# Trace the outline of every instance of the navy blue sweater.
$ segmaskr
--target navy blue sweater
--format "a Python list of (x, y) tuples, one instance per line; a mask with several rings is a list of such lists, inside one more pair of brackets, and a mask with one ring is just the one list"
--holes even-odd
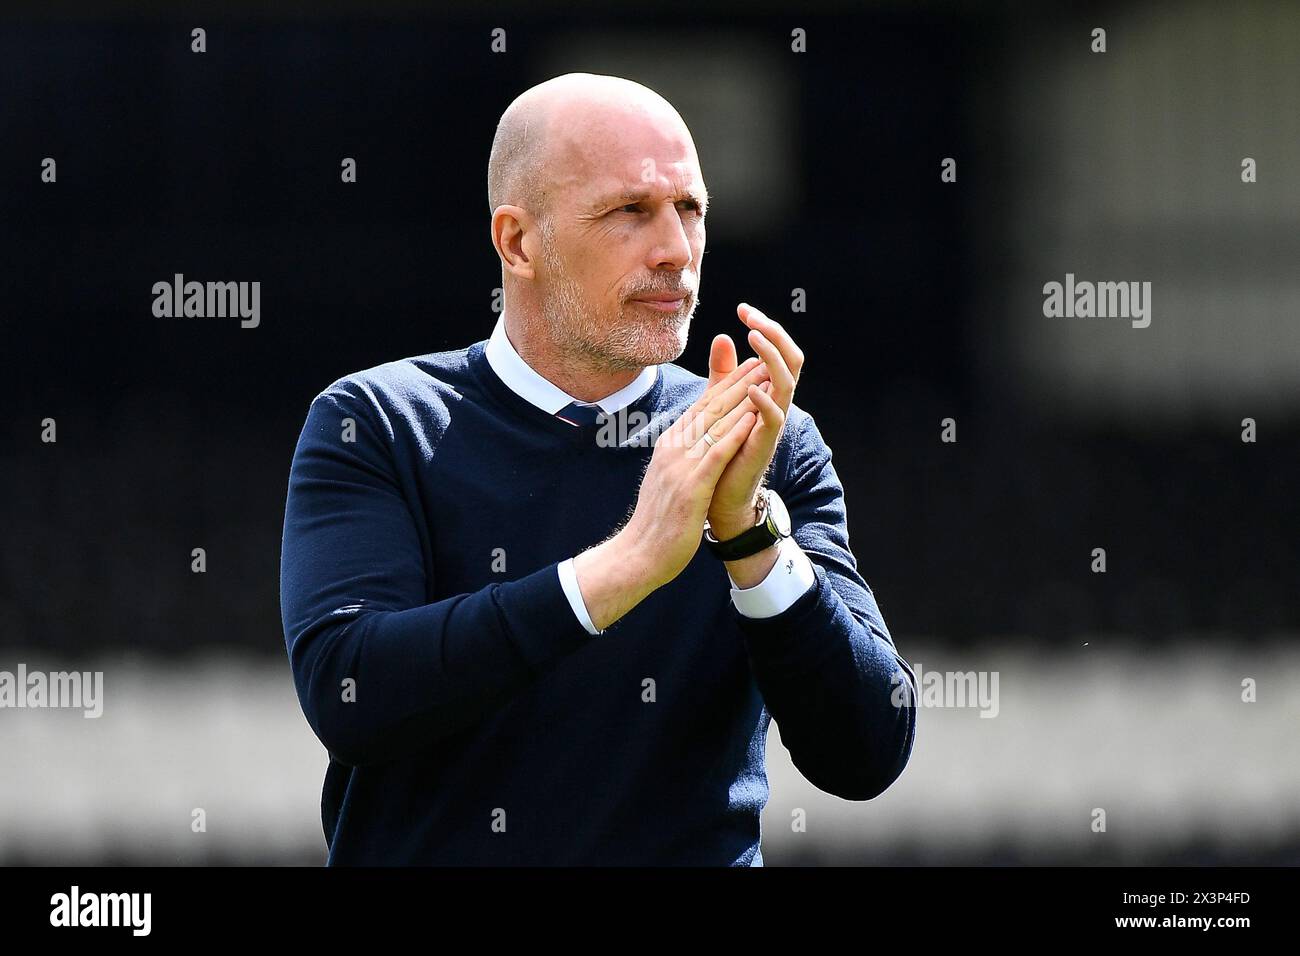
[[(321, 813), (331, 864), (534, 865), (761, 865), (760, 814), (769, 793), (763, 758), (767, 729), (774, 718), (796, 767), (813, 785), (848, 800), (869, 800), (899, 776), (913, 747), (915, 686), (849, 549), (843, 492), (827, 446), (809, 414), (793, 404), (767, 482), (788, 504), (796, 540), (813, 561), (817, 584), (788, 609), (769, 618), (746, 618), (732, 605), (726, 567), (702, 546), (685, 570), (597, 637), (583, 629), (562, 589), (556, 565), (608, 537), (630, 514), (653, 447), (596, 442), (597, 425), (575, 427), (537, 408), (507, 387), (487, 363), (484, 340), (464, 349), (404, 359), (341, 378), (314, 398), (297, 446), (289, 479), (281, 564), (282, 619), (297, 694), (309, 724), (329, 752)], [(654, 386), (626, 410), (673, 421), (701, 394), (707, 380), (673, 364), (664, 364)]]

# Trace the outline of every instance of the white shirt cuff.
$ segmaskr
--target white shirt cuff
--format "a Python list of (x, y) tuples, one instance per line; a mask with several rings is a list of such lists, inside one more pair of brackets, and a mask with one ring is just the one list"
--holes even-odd
[(591, 635), (598, 635), (605, 632), (596, 630), (584, 602), (577, 579), (573, 558), (558, 563), (558, 573), (561, 585), (578, 620)]
[(740, 590), (728, 572), (728, 578), (731, 583), (731, 598), (738, 611), (746, 617), (763, 618), (774, 616), (789, 608), (814, 585), (816, 580), (810, 559), (792, 537), (786, 537), (779, 546), (777, 561), (764, 579), (758, 585)]

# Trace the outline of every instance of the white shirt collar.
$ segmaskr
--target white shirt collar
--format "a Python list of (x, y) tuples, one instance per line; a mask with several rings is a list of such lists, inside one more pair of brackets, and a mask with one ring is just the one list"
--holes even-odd
[[(499, 317), (485, 349), (485, 354), (491, 368), (512, 391), (549, 414), (554, 414), (572, 402), (578, 401), (530, 367), (516, 351), (506, 334), (504, 313)], [(640, 398), (655, 384), (659, 370), (658, 364), (644, 367), (632, 382), (613, 393), (595, 402), (607, 414), (613, 414)]]

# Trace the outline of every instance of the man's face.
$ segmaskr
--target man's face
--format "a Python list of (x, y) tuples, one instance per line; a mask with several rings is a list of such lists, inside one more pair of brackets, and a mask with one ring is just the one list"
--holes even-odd
[[(685, 349), (690, 321), (698, 302), (701, 260), (705, 243), (704, 207), (708, 199), (689, 135), (666, 121), (648, 123), (603, 140), (595, 150), (572, 142), (565, 151), (570, 174), (557, 182), (551, 213), (540, 222), (542, 269), (540, 273), (543, 315), (556, 345), (610, 369), (636, 369), (677, 359)], [(678, 300), (652, 304), (643, 299), (676, 295)]]

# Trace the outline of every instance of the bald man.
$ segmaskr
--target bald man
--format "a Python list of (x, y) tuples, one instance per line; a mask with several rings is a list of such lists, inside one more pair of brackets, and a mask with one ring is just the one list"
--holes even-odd
[(783, 326), (744, 302), (736, 310), (755, 355), (741, 362), (729, 335), (713, 339), (708, 379), (677, 366), (699, 296), (708, 196), (691, 134), (674, 108), (651, 89), (618, 77), (570, 73), (535, 86), (513, 101), (498, 123), (488, 170), (492, 241), (503, 267), (504, 310), (489, 338), (460, 349), (408, 358), (342, 377), (313, 400), (291, 466), (282, 553), (282, 616), (296, 688), (309, 723), (329, 752), (321, 812), (330, 864), (571, 865), (762, 865), (759, 815), (769, 795), (763, 751), (772, 718), (798, 769), (819, 788), (848, 800), (870, 800), (897, 780), (913, 750), (915, 683), (850, 552), (842, 487), (815, 421), (792, 401), (805, 357)]

